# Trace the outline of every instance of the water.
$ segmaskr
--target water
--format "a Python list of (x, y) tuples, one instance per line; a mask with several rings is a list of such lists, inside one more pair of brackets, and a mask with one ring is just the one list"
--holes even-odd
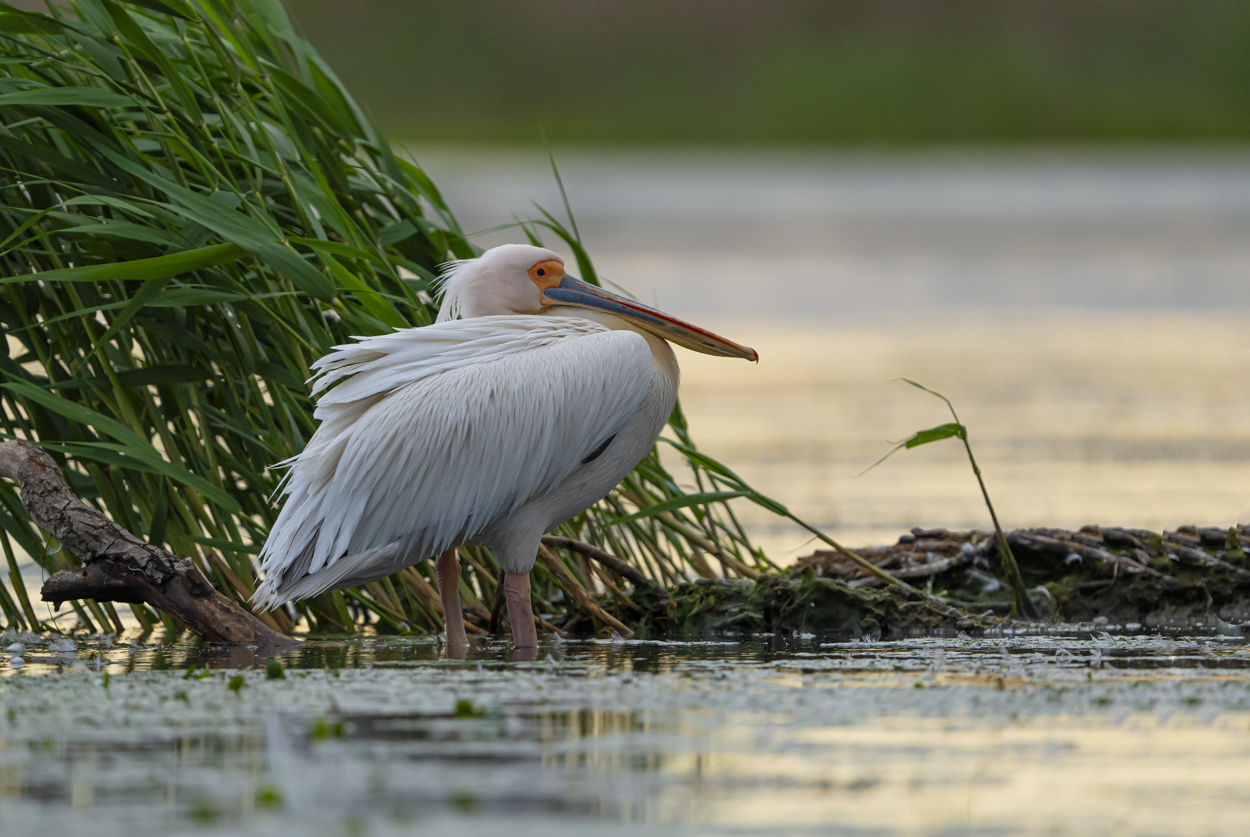
[[(892, 380), (909, 376), (949, 395), (967, 425), (1001, 517), (1007, 527), (1109, 524), (1158, 529), (1190, 523), (1225, 527), (1238, 520), (1250, 499), (1250, 155), (1243, 150), (972, 151), (933, 153), (555, 152), (580, 231), (602, 273), (648, 301), (760, 350), (758, 367), (681, 351), (683, 398), (697, 441), (759, 488), (853, 546), (889, 542), (911, 527), (987, 528), (989, 519), (963, 453), (954, 442), (918, 449), (856, 479), (900, 438), (949, 420), (942, 404)], [(470, 231), (534, 215), (533, 200), (562, 216), (560, 196), (542, 151), (416, 149)], [(783, 563), (811, 548), (803, 531), (739, 500), (753, 537)], [(474, 237), (482, 245), (522, 239), (514, 229)]]
[(20, 674), (0, 679), (0, 831), (6, 834), (389, 834), (586, 833), (759, 834), (1211, 834), (1236, 832), (1250, 811), (1250, 648), (1243, 639), (1083, 634), (825, 644), (816, 639), (764, 637), (753, 643), (566, 642), (542, 648), (538, 663), (510, 663), (503, 644), (476, 646), (465, 662), (441, 660), (432, 641), (395, 640), (316, 644), (284, 655), (285, 679), (268, 681), (256, 652), (78, 642), (75, 650), (34, 648)]
[[(1001, 320), (959, 313), (934, 319), (812, 330), (759, 329), (763, 359), (758, 368), (685, 353), (683, 399), (698, 441), (758, 487), (850, 545), (889, 543), (911, 527), (988, 528), (988, 515), (962, 448), (954, 440), (903, 452), (866, 474), (858, 475), (912, 432), (951, 421), (944, 404), (898, 381), (903, 375), (950, 396), (968, 431), (1000, 518), (1006, 527), (1119, 525), (1159, 530), (1189, 523), (1225, 528), (1240, 518), (1250, 497), (1250, 352), (1245, 351), (1250, 320), (1245, 314), (1071, 313), (1036, 319), (1015, 312)], [(742, 512), (771, 554), (789, 557), (803, 553), (808, 538), (751, 507)]]
[[(887, 543), (912, 527), (987, 528), (988, 515), (961, 449), (952, 441), (911, 451), (858, 478), (899, 439), (949, 420), (940, 403), (893, 380), (909, 376), (951, 396), (966, 423), (1004, 526), (1079, 526), (1089, 523), (1159, 529), (1188, 524), (1225, 527), (1250, 515), (1250, 156), (1245, 150), (953, 151), (939, 153), (587, 152), (557, 149), (556, 155), (580, 231), (603, 273), (647, 301), (759, 349), (759, 366), (680, 351), (683, 402), (698, 442), (757, 487), (851, 546)], [(560, 214), (561, 201), (544, 151), (415, 149), (469, 231), (535, 216), (534, 200)], [(782, 564), (811, 549), (809, 535), (743, 500), (736, 507), (754, 539)], [(517, 230), (473, 236), (483, 246), (522, 238)], [(32, 591), (41, 581), (33, 562), (26, 563)]]
[[(579, 229), (602, 274), (648, 301), (704, 318), (744, 317), (819, 325), (885, 321), (901, 312), (935, 315), (953, 311), (1152, 311), (1245, 309), (1250, 303), (1246, 272), (1250, 259), (1250, 155), (1245, 149), (1131, 151), (975, 149), (910, 153), (670, 151), (609, 152), (568, 149), (554, 152)], [(413, 149), (413, 155), (426, 167), (469, 232), (536, 216), (535, 202), (564, 219), (561, 198), (543, 150)], [(522, 239), (514, 229), (474, 237), (483, 246)], [(556, 236), (543, 236), (560, 250)]]
[[(180, 835), (603, 834), (792, 835), (1230, 834), (1243, 832), (1250, 806), (1250, 648), (1242, 637), (1149, 636), (1058, 630), (1035, 634), (828, 644), (815, 637), (761, 637), (750, 643), (561, 642), (542, 647), (537, 663), (515, 662), (506, 644), (478, 644), (465, 662), (442, 660), (433, 639), (312, 643), (281, 656), (286, 678), (270, 681), (255, 649), (78, 639), (74, 647), (31, 642), (20, 669), (0, 659), (0, 834)], [(900, 437), (948, 420), (940, 403), (890, 379), (907, 375), (947, 393), (960, 409), (1005, 525), (1229, 526), (1250, 501), (1250, 352), (1250, 155), (1238, 152), (1037, 152), (904, 155), (558, 153), (581, 231), (604, 273), (647, 300), (760, 349), (759, 367), (683, 353), (683, 399), (698, 441), (749, 480), (852, 545), (888, 542), (912, 525), (970, 528), (989, 523), (960, 449), (940, 444), (909, 452), (856, 479)], [(560, 204), (540, 152), (418, 153), (471, 230)], [(806, 536), (745, 505), (740, 511), (755, 537), (783, 562), (804, 550)], [(483, 245), (518, 238), (508, 232), (478, 236)]]

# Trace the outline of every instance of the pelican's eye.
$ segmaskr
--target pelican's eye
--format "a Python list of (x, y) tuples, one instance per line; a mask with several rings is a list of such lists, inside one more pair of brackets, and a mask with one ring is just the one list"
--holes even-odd
[(535, 264), (528, 270), (528, 274), (532, 281), (541, 289), (551, 288), (558, 285), (564, 274), (564, 265), (557, 260), (545, 260)]

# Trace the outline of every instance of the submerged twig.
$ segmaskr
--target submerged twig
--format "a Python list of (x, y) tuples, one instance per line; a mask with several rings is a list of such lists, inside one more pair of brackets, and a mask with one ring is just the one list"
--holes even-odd
[(641, 589), (659, 589), (657, 585), (631, 564), (593, 545), (571, 538), (547, 535), (542, 538), (542, 543), (549, 547), (566, 549), (577, 552), (596, 561)]
[(611, 627), (627, 639), (633, 637), (633, 631), (623, 623), (603, 609), (553, 552), (545, 545), (540, 545), (539, 554), (548, 570), (560, 580), (562, 586), (580, 607), (586, 610), (593, 616)]

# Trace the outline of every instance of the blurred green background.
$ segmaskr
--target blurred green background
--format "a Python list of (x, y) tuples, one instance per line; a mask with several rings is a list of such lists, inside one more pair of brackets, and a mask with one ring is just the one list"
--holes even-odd
[(554, 144), (916, 144), (931, 143), (1243, 140), (1250, 136), (1250, 4), (1242, 0), (941, 0), (681, 0), (508, 0), (285, 0), (297, 24), (394, 138), (419, 142), (538, 142), (541, 129)]

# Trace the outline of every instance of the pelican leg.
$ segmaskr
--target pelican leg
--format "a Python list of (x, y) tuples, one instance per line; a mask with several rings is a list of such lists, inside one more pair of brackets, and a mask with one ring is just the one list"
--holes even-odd
[(537, 644), (537, 635), (531, 601), (531, 590), (529, 573), (516, 573), (504, 572), (503, 583), (509, 620), (511, 624), (514, 644), (518, 648), (535, 648)]
[(448, 646), (467, 647), (467, 640), (459, 592), (460, 568), (457, 552), (453, 547), (439, 555), (435, 563), (436, 578), (445, 621), (445, 630)]

